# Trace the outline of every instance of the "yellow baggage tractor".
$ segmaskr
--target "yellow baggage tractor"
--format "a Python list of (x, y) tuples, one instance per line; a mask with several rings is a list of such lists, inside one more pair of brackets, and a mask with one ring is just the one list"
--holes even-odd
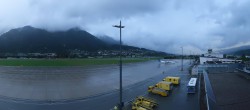
[(132, 110), (153, 110), (158, 104), (152, 99), (147, 98), (140, 96), (138, 97), (133, 101), (132, 106)]
[(164, 77), (163, 81), (171, 82), (175, 85), (179, 85), (181, 81), (180, 78), (181, 77), (173, 77), (169, 76), (165, 78)]

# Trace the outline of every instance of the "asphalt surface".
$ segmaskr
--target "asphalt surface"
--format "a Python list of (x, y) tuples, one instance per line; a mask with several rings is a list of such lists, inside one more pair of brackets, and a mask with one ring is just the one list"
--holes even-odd
[(178, 86), (174, 86), (173, 90), (171, 91), (169, 96), (167, 97), (162, 97), (158, 95), (145, 93), (147, 94), (144, 96), (149, 97), (155, 99), (158, 103), (159, 104), (158, 108), (155, 109), (160, 110), (167, 110), (165, 109), (172, 110), (199, 110), (198, 93), (199, 90), (198, 85), (199, 84), (197, 80), (197, 93), (193, 94), (187, 94), (187, 85), (191, 77), (198, 77), (196, 76), (190, 76), (188, 73), (188, 69), (189, 65), (188, 62), (185, 62), (184, 67), (184, 71), (179, 71), (180, 66), (177, 66), (169, 70), (166, 70), (166, 72), (164, 75), (154, 78), (156, 79), (152, 82), (156, 83), (161, 79), (167, 76), (177, 76), (181, 78), (181, 84)]
[[(31, 97), (29, 95), (23, 96), (27, 91), (23, 92), (22, 90), (28, 88), (22, 88), (24, 83), (20, 83), (21, 87), (15, 86), (20, 89), (15, 89), (18, 91), (11, 91), (11, 89), (9, 91), (16, 94), (15, 97), (9, 97), (2, 93), (0, 100), (0, 110), (109, 110), (114, 107), (117, 103), (119, 98), (119, 92), (117, 89), (119, 85), (118, 82), (119, 82), (118, 77), (119, 70), (117, 64), (112, 66), (105, 66), (103, 67), (99, 66), (97, 70), (95, 67), (89, 67), (86, 71), (90, 71), (96, 75), (86, 74), (79, 78), (77, 76), (73, 77), (66, 78), (62, 75), (58, 80), (57, 74), (61, 75), (62, 71), (51, 69), (53, 70), (45, 70), (48, 71), (58, 71), (58, 73), (52, 75), (48, 75), (51, 72), (45, 72), (47, 75), (43, 75), (40, 73), (41, 76), (37, 78), (37, 76), (32, 77), (28, 76), (33, 73), (31, 72), (24, 72), (32, 81), (41, 81), (45, 80), (50, 82), (46, 84), (51, 84), (54, 86), (48, 85), (44, 86), (36, 85), (38, 89), (40, 87), (45, 87), (45, 91), (41, 91), (37, 90)], [(124, 75), (124, 93), (123, 98), (124, 102), (128, 102), (137, 96), (145, 96), (150, 97), (156, 99), (159, 104), (158, 110), (174, 109), (181, 110), (198, 110), (198, 94), (192, 94), (188, 95), (186, 92), (186, 85), (190, 77), (187, 73), (188, 64), (186, 60), (184, 67), (185, 72), (180, 72), (180, 61), (176, 61), (176, 64), (160, 64), (156, 61), (150, 61), (144, 63), (128, 64), (124, 65), (123, 71)], [(182, 81), (180, 86), (175, 87), (170, 96), (166, 97), (161, 97), (157, 95), (149, 94), (147, 92), (147, 88), (149, 85), (153, 85), (164, 78), (164, 77), (169, 75), (174, 76), (180, 76)], [(66, 82), (70, 85), (64, 85), (58, 86), (49, 81), (55, 81), (61, 80), (60, 85), (63, 81), (71, 79), (69, 78), (75, 79), (73, 81), (78, 78), (78, 79), (85, 78), (84, 83), (91, 86), (87, 86), (83, 89), (73, 89), (77, 86), (83, 82), (72, 83)], [(68, 93), (72, 95), (71, 97), (65, 97), (62, 93), (64, 89), (57, 90), (58, 87), (66, 88), (67, 86)], [(0, 76), (0, 78), (13, 81), (19, 81), (18, 77), (12, 77)], [(44, 97), (40, 98), (31, 98), (34, 96), (44, 94), (45, 92), (47, 95), (45, 99), (44, 101)], [(3, 72), (6, 76), (7, 72), (18, 71), (13, 68), (8, 71)], [(54, 94), (60, 94), (55, 98)], [(50, 92), (47, 87), (52, 88)], [(26, 85), (30, 85), (30, 83), (26, 82)], [(8, 85), (10, 89), (13, 85)], [(12, 72), (12, 74), (16, 75), (15, 72)], [(8, 91), (7, 90), (0, 89), (3, 91)], [(101, 69), (99, 68), (108, 68), (106, 69)], [(90, 87), (90, 90), (86, 90)], [(30, 71), (30, 69), (25, 70)], [(33, 69), (36, 71), (38, 69)], [(0, 87), (3, 85), (2, 83)], [(50, 93), (52, 95), (48, 95)]]
[(213, 93), (207, 93), (210, 99), (211, 99), (211, 95), (215, 94), (214, 95), (215, 99), (212, 104), (208, 104), (214, 108), (214, 110), (249, 110), (250, 104), (250, 93), (249, 95), (250, 89), (249, 74), (243, 72), (235, 71), (209, 71), (208, 75), (205, 77), (208, 77), (210, 81), (212, 90), (213, 90)]
[[(83, 98), (91, 96), (112, 90), (118, 89), (119, 87), (118, 83), (119, 83), (119, 65), (107, 65), (105, 66), (99, 66), (77, 67), (0, 67), (0, 96), (20, 99), (42, 101), (51, 101), (70, 100), (74, 100)], [(123, 67), (123, 81), (124, 87), (144, 80), (161, 73), (164, 68), (156, 61), (151, 61), (143, 63), (125, 64)]]

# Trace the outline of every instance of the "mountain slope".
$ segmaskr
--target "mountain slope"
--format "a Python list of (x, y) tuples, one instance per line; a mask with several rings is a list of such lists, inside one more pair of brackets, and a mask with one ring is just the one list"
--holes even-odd
[(233, 52), (230, 54), (239, 55), (250, 55), (250, 49), (243, 49), (245, 50), (241, 50)]
[(118, 46), (119, 42), (120, 41), (117, 41), (112, 38), (108, 36), (104, 35), (105, 36), (98, 36), (98, 38), (107, 44), (112, 45), (113, 45), (117, 44)]
[[(36, 28), (29, 26), (25, 26), (25, 27), (13, 29), (5, 33), (0, 36), (0, 54), (5, 57), (8, 57), (7, 53), (12, 53), (14, 57), (19, 53), (55, 53), (62, 57), (66, 57), (74, 52), (83, 54), (83, 52), (90, 55), (97, 55), (97, 52), (104, 51), (100, 53), (107, 54), (118, 53), (120, 48), (119, 42), (109, 37), (98, 38), (94, 36), (89, 33), (78, 28), (73, 28), (66, 31), (61, 31), (51, 32), (41, 29)], [(134, 54), (141, 55), (167, 55), (163, 52), (152, 51), (154, 50), (143, 49), (131, 46), (123, 45), (122, 49), (125, 51), (124, 55), (130, 55)]]
[(104, 42), (92, 35), (85, 31), (75, 28), (66, 31), (50, 32), (49, 32), (45, 30), (35, 28), (28, 26), (24, 26), (26, 27), (15, 29), (13, 29), (6, 33), (0, 36), (0, 52), (21, 52), (25, 53), (30, 52), (55, 52), (59, 53), (68, 50), (76, 49), (90, 51), (94, 51), (98, 49), (102, 49), (107, 48), (107, 46)]
[(241, 53), (237, 51), (242, 51), (250, 49), (250, 45), (246, 45), (248, 46), (242, 46), (234, 48), (222, 50), (221, 52), (225, 54), (233, 54), (238, 53), (236, 55)]

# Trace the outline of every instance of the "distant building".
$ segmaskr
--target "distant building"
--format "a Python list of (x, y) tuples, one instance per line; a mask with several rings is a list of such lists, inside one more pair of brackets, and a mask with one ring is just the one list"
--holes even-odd
[(212, 51), (212, 49), (208, 49), (208, 53), (204, 54), (204, 57), (215, 58), (223, 58), (223, 54), (220, 54)]
[(24, 58), (28, 56), (27, 54), (23, 53), (17, 53), (17, 57), (23, 58), (22, 57)]
[(250, 56), (245, 56), (246, 58), (250, 58)]
[(208, 49), (208, 53), (204, 54), (204, 56), (202, 57), (200, 57), (200, 64), (212, 64), (227, 63), (239, 63), (243, 61), (241, 60), (229, 59), (223, 58), (223, 54), (215, 53), (212, 52), (212, 49)]
[(45, 53), (46, 57), (53, 58), (57, 57), (57, 54), (55, 53)]
[(55, 53), (29, 53), (28, 52), (27, 57), (36, 58), (53, 58), (57, 57), (57, 54)]
[(44, 55), (41, 53), (28, 53), (28, 56), (31, 57), (42, 57)]

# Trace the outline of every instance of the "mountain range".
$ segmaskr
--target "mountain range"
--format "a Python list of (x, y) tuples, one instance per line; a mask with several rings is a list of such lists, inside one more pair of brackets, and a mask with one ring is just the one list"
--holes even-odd
[[(12, 29), (9, 31), (5, 33), (0, 36), (0, 54), (7, 53), (51, 53), (64, 54), (68, 54), (73, 50), (78, 50), (92, 52), (96, 52), (102, 50), (111, 50), (118, 51), (119, 49), (119, 41), (117, 41), (110, 37), (106, 35), (101, 36), (97, 36), (97, 37), (79, 28), (72, 28), (68, 30), (64, 31), (59, 31), (51, 32), (43, 29), (35, 28), (31, 26), (24, 26), (24, 27)], [(240, 47), (222, 50), (221, 53), (225, 54), (240, 55), (244, 54), (246, 55), (250, 55), (250, 46), (242, 46)], [(141, 50), (140, 52), (146, 53), (151, 53), (151, 55), (168, 55), (167, 53), (155, 51), (147, 49), (135, 47), (133, 46), (123, 45), (123, 50)]]
[[(72, 50), (78, 50), (92, 52), (96, 52), (102, 50), (119, 50), (119, 42), (107, 36), (101, 36), (97, 37), (79, 28), (74, 28), (64, 31), (58, 31), (52, 32), (42, 29), (36, 28), (29, 26), (24, 26), (24, 27), (13, 29), (5, 33), (0, 36), (0, 53), (52, 53), (63, 54), (68, 53)], [(165, 54), (167, 53), (144, 49), (138, 48), (133, 46), (123, 45), (123, 50), (134, 50), (138, 49), (149, 52), (159, 54)]]
[(245, 45), (247, 46), (242, 46), (229, 49), (222, 50), (221, 53), (225, 54), (238, 55), (244, 55), (242, 54), (246, 55), (250, 55), (250, 45)]

